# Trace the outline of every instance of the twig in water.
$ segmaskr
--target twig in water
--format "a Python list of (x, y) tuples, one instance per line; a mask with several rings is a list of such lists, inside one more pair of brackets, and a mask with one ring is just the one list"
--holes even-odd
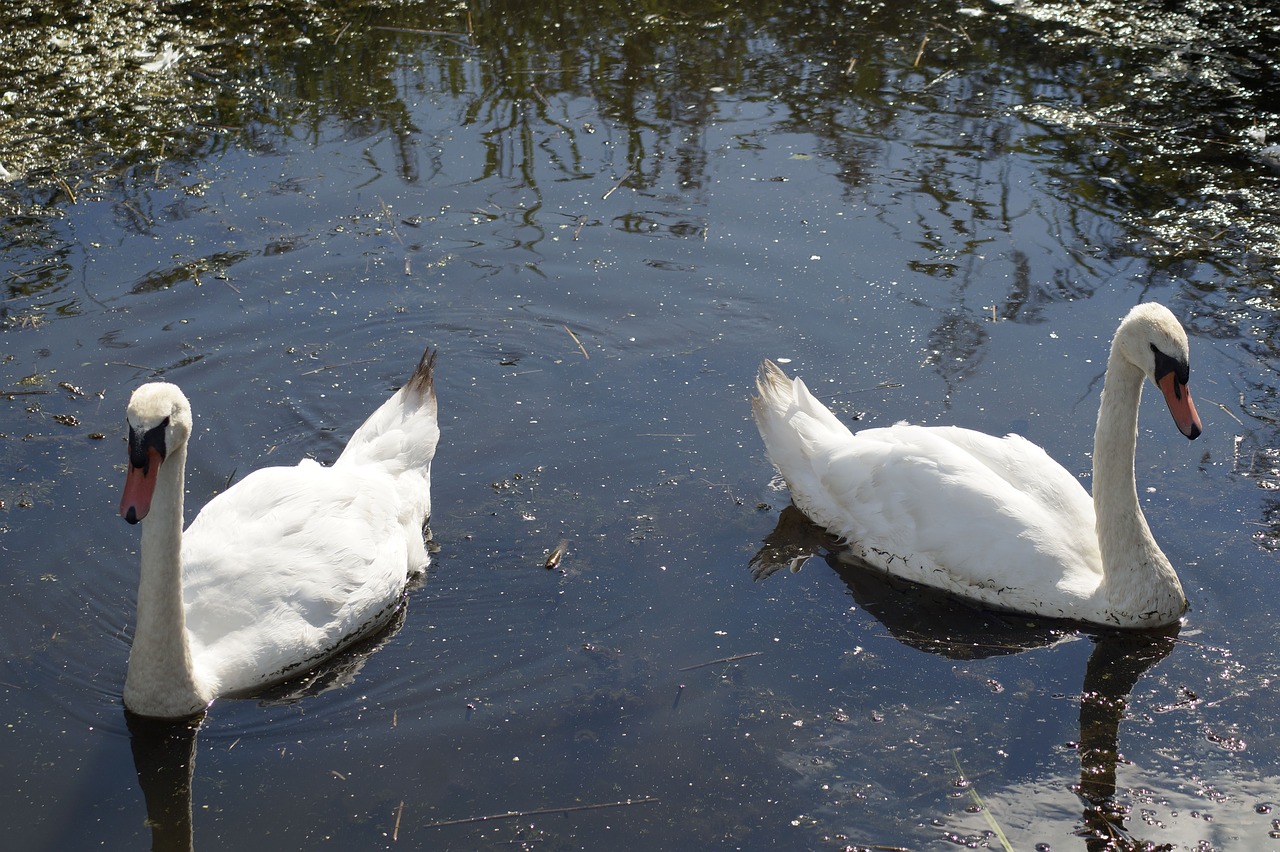
[(626, 173), (602, 196), (602, 200), (606, 200), (615, 191), (627, 180), (631, 177), (633, 173), (629, 168)]
[(1211, 400), (1205, 400), (1212, 405), (1215, 405), (1221, 409), (1240, 425), (1243, 426), (1243, 422), (1227, 408), (1224, 404)]
[(152, 227), (154, 223), (135, 206), (131, 203), (126, 201), (120, 205), (130, 212), (148, 228)]
[(578, 346), (584, 357), (589, 360), (589, 354), (577, 336), (566, 324), (562, 326)]
[(70, 187), (62, 177), (59, 176), (55, 178), (66, 194), (73, 205), (76, 204), (76, 196)]
[(476, 50), (476, 45), (469, 35), (441, 30), (431, 30), (416, 28), (388, 26), (375, 26), (371, 29), (393, 32), (440, 37), (467, 50)]
[(466, 38), (467, 34), (442, 30), (434, 30), (418, 28), (377, 25), (371, 29), (382, 31), (422, 35), (429, 35), (444, 36), (456, 38)]
[(302, 373), (303, 376), (318, 373), (329, 370), (352, 365), (372, 362), (379, 359), (370, 358), (357, 361), (342, 362), (344, 363), (327, 365)]
[(682, 672), (718, 664), (732, 662), (761, 655), (763, 652), (756, 651), (739, 654), (695, 664), (677, 669)]
[(700, 480), (710, 487), (715, 488), (723, 488), (725, 492), (736, 505), (743, 505), (743, 501), (735, 496), (727, 483), (715, 483), (702, 477)]
[(404, 808), (404, 801), (401, 800), (397, 810), (392, 835), (393, 842), (398, 841), (398, 833)]
[(944, 25), (935, 20), (930, 21), (931, 26), (944, 30), (953, 34), (962, 36), (967, 40), (970, 45), (974, 45), (973, 39), (969, 35), (962, 25), (955, 29)]
[(893, 389), (898, 389), (904, 387), (904, 383), (890, 380), (886, 380), (874, 386), (850, 390), (835, 391), (827, 394), (814, 394), (815, 398), (823, 400), (836, 398), (845, 394), (862, 393), (878, 390)]
[[(1013, 849), (1002, 829), (978, 793), (975, 786), (970, 783), (969, 791), (975, 803), (986, 821), (1006, 852), (1013, 852)], [(960, 777), (964, 778), (964, 773), (958, 758), (958, 754), (953, 750), (953, 759)]]
[(918, 67), (926, 47), (929, 40), (929, 36), (925, 34), (920, 44), (917, 54), (913, 63), (913, 67)]
[(397, 241), (403, 246), (404, 241), (399, 232), (395, 221), (390, 210), (383, 200), (379, 196), (378, 200), (383, 214), (390, 226), (392, 234)]
[(555, 807), (518, 811), (509, 811), (504, 813), (440, 821), (428, 824), (425, 828), (433, 828), (499, 820), (518, 819), (534, 816), (552, 814), (560, 814), (654, 803), (659, 801), (657, 797), (650, 796), (634, 799), (628, 799), (620, 801), (563, 807)]

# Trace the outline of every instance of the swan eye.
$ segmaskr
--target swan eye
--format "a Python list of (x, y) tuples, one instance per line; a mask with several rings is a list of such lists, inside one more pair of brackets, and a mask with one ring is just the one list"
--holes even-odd
[(1189, 365), (1165, 354), (1153, 344), (1149, 344), (1154, 356), (1154, 378), (1157, 383), (1167, 374), (1174, 373), (1177, 385), (1184, 386), (1189, 383)]
[(160, 424), (140, 434), (131, 424), (129, 428), (129, 457), (130, 465), (135, 468), (140, 468), (145, 472), (149, 471), (150, 457), (149, 450), (154, 449), (162, 461), (167, 455), (165, 434), (170, 421), (167, 416)]

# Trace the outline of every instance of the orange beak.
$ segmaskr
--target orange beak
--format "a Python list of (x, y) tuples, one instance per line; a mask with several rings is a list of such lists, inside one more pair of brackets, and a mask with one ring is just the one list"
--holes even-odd
[(120, 510), (121, 516), (131, 524), (136, 524), (148, 515), (155, 488), (159, 470), (163, 461), (161, 454), (155, 448), (148, 448), (148, 464), (140, 467), (130, 464), (127, 474)]
[(1171, 414), (1180, 432), (1189, 439), (1193, 440), (1201, 434), (1201, 422), (1190, 394), (1187, 385), (1178, 383), (1174, 372), (1168, 372), (1157, 383), (1162, 392)]

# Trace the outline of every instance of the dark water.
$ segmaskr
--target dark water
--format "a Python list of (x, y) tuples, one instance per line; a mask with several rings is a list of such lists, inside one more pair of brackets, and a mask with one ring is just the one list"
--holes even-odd
[[(1275, 568), (1280, 526), (1277, 384), (1277, 180), (1262, 152), (1280, 131), (1263, 9), (1184, 3), (1175, 10), (902, 4), (329, 4), (322, 10), (231, 3), (90, 12), (8, 11), (6, 124), (0, 144), (4, 295), (0, 422), (3, 810), (11, 849), (185, 848), (203, 849), (893, 847), (1109, 848), (1083, 834), (1200, 848), (1267, 848), (1280, 829)], [(816, 543), (788, 512), (749, 416), (749, 382), (761, 357), (785, 358), (837, 412), (871, 426), (903, 419), (1025, 434), (1085, 475), (1108, 338), (1130, 305), (1154, 298), (1187, 323), (1204, 436), (1188, 445), (1153, 398), (1144, 405), (1137, 467), (1148, 519), (1192, 597), (1186, 621), (1174, 635), (1107, 637), (975, 611), (823, 562), (753, 580), (758, 549), (774, 564)], [(188, 480), (192, 510), (236, 475), (306, 456), (332, 462), (352, 429), (407, 375), (425, 344), (435, 345), (443, 434), (433, 485), (435, 560), (396, 631), (320, 673), (312, 696), (217, 702), (199, 728), (128, 726), (120, 702), (137, 574), (137, 535), (114, 515), (123, 472), (122, 412), (131, 388), (158, 374), (183, 385), (198, 416)], [(143, 70), (166, 42), (183, 48), (173, 67)], [(561, 539), (569, 549), (556, 571), (542, 566)]]

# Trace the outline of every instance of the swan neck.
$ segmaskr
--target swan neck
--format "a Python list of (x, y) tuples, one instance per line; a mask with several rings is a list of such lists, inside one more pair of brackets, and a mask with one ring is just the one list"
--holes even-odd
[(192, 715), (208, 705), (195, 679), (186, 625), (182, 585), (182, 564), (181, 553), (186, 443), (173, 450), (163, 463), (158, 473), (151, 509), (142, 523), (140, 552), (141, 559), (136, 622), (125, 687), (125, 701), (130, 710), (139, 715), (172, 718)]
[(1094, 500), (1099, 529), (1112, 526), (1120, 519), (1143, 518), (1137, 495), (1134, 467), (1136, 449), (1138, 414), (1144, 373), (1114, 349), (1106, 373), (1095, 434), (1093, 482)]
[(1102, 586), (1112, 615), (1119, 626), (1156, 626), (1168, 623), (1185, 609), (1186, 601), (1178, 576), (1153, 537), (1139, 503), (1135, 475), (1135, 456), (1139, 408), (1145, 373), (1113, 345), (1104, 382), (1095, 437), (1093, 483), (1096, 530), (1102, 562)]

